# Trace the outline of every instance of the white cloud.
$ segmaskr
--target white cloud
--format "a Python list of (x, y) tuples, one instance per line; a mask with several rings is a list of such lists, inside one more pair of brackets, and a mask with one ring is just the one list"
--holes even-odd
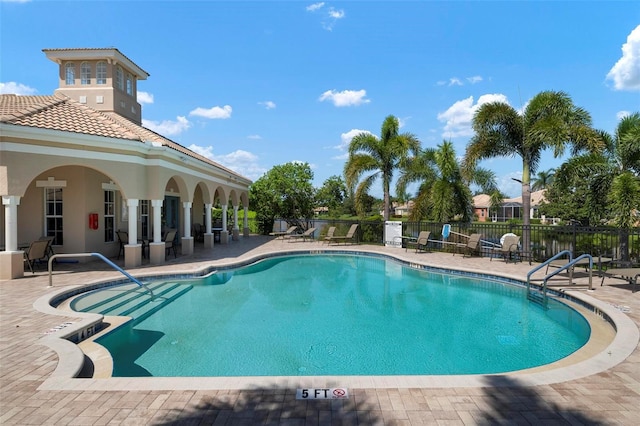
[(256, 134), (252, 135), (247, 136), (248, 139), (256, 140), (260, 140), (263, 138), (259, 135)]
[(328, 13), (330, 18), (336, 19), (341, 19), (345, 17), (345, 13), (344, 10), (336, 10), (332, 8), (331, 8)]
[(223, 107), (216, 106), (208, 109), (200, 107), (193, 110), (188, 114), (191, 116), (197, 116), (210, 119), (227, 119), (231, 117), (232, 107), (228, 105), (226, 105)]
[(259, 165), (258, 158), (255, 154), (243, 150), (239, 150), (223, 155), (215, 155), (212, 146), (203, 147), (195, 145), (192, 145), (187, 148), (230, 169), (235, 171), (252, 180), (256, 180), (265, 173), (266, 173), (267, 169)]
[[(436, 85), (441, 86), (461, 86), (465, 85), (465, 81), (457, 77), (450, 77), (448, 81), (444, 80), (437, 81)], [(466, 77), (464, 80), (470, 84), (475, 84), (484, 81), (482, 77), (478, 75), (470, 77)]]
[(607, 80), (613, 80), (615, 90), (629, 90), (631, 91), (640, 90), (640, 24), (627, 36), (627, 42), (622, 45), (622, 56), (611, 69), (607, 75)]
[(365, 99), (366, 94), (366, 90), (360, 90), (356, 91), (350, 90), (345, 90), (341, 92), (338, 92), (334, 90), (328, 90), (321, 95), (319, 99), (320, 101), (324, 101), (328, 100), (332, 102), (335, 106), (340, 107), (358, 105), (365, 103), (369, 103), (371, 101), (369, 99)]
[(262, 102), (258, 102), (258, 104), (263, 106), (267, 109), (272, 109), (276, 108), (276, 104), (274, 102), (270, 101), (266, 101)]
[(154, 97), (152, 94), (142, 91), (138, 91), (137, 94), (137, 101), (141, 104), (153, 104), (154, 102)]
[[(340, 9), (336, 9), (333, 7), (329, 7), (323, 14), (321, 24), (324, 29), (328, 31), (332, 31), (337, 21), (344, 18), (346, 15), (344, 10)], [(325, 4), (324, 2), (317, 2), (306, 7), (306, 11), (314, 13), (324, 8)]]
[(347, 151), (350, 143), (353, 138), (357, 135), (362, 133), (373, 134), (367, 130), (353, 129), (349, 131), (341, 134), (341, 141), (340, 145), (336, 146), (335, 148), (342, 151)]
[(317, 2), (319, 3), (315, 3), (308, 6), (306, 8), (307, 11), (314, 12), (322, 8), (325, 4), (324, 2)]
[(437, 115), (438, 120), (445, 123), (443, 135), (444, 138), (466, 137), (474, 135), (471, 126), (471, 122), (475, 113), (479, 106), (486, 103), (498, 101), (508, 103), (507, 96), (500, 94), (487, 94), (479, 97), (478, 102), (474, 104), (474, 100), (473, 95), (467, 98), (456, 102), (444, 112)]
[(191, 127), (191, 123), (183, 116), (178, 116), (176, 121), (166, 120), (160, 122), (156, 121), (142, 119), (142, 125), (162, 135), (167, 136), (174, 136), (179, 134)]
[(626, 117), (632, 114), (630, 113), (632, 112), (628, 111), (622, 110), (616, 113), (616, 118), (619, 120), (621, 120)]
[(522, 184), (512, 179), (522, 180), (522, 171), (514, 171), (502, 176), (498, 177), (497, 182), (499, 190), (503, 192), (509, 198), (514, 198), (518, 197), (522, 195)]
[(9, 82), (5, 83), (0, 83), (0, 94), (6, 94), (27, 95), (32, 95), (38, 92), (37, 90), (23, 84), (14, 82)]

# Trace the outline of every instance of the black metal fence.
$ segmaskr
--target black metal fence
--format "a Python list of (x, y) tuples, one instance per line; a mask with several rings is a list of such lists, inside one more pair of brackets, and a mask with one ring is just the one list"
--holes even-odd
[[(564, 250), (570, 250), (574, 257), (584, 254), (607, 257), (640, 264), (640, 228), (623, 229), (612, 227), (587, 227), (575, 225), (562, 226), (558, 225), (537, 225), (530, 225), (531, 245), (529, 252), (535, 261), (543, 261)], [(317, 227), (316, 238), (324, 236), (331, 225), (336, 227), (336, 235), (344, 235), (353, 223), (359, 223), (356, 237), (358, 242), (376, 244), (384, 244), (384, 223), (379, 221), (357, 221), (322, 219), (309, 219), (295, 222), (311, 227)], [(524, 226), (520, 224), (493, 222), (482, 223), (476, 222), (471, 224), (450, 224), (451, 234), (445, 241), (452, 243), (466, 243), (466, 238), (457, 234), (468, 235), (475, 233), (481, 233), (483, 242), (499, 244), (503, 234), (512, 233), (523, 236)], [(417, 237), (421, 231), (430, 231), (433, 250), (450, 250), (451, 244), (438, 244), (437, 241), (442, 241), (443, 223), (419, 221), (421, 222), (402, 222), (402, 236)], [(283, 220), (283, 224), (291, 221)]]

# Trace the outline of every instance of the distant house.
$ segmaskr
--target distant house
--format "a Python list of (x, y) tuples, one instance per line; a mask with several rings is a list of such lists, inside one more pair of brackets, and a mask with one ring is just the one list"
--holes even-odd
[[(138, 266), (145, 254), (154, 265), (165, 261), (164, 232), (171, 229), (177, 232), (177, 241), (185, 255), (193, 252), (192, 224), (204, 225), (204, 248), (212, 248), (211, 207), (219, 202), (224, 212), (220, 242), (227, 243), (229, 236), (226, 221), (227, 207), (232, 207), (234, 215), (232, 238), (238, 237), (238, 208), (242, 205), (245, 210), (244, 234), (248, 234), (247, 218), (249, 179), (188, 149), (181, 145), (142, 126), (142, 111), (137, 99), (137, 82), (149, 77), (148, 73), (115, 48), (93, 49), (44, 49), (47, 58), (58, 64), (59, 87), (53, 95), (35, 96), (0, 95), (0, 193), (4, 207), (0, 214), (0, 279), (16, 278), (24, 275), (23, 246), (42, 237), (52, 237), (55, 253), (77, 253), (98, 252), (110, 258), (120, 254), (122, 249), (126, 267)], [(121, 248), (116, 231), (126, 231), (128, 240)]]
[(410, 200), (410, 201), (401, 204), (396, 202), (392, 202), (392, 211), (393, 209), (395, 215), (406, 217), (404, 216), (409, 216), (414, 207), (415, 202)]
[(490, 195), (484, 194), (479, 194), (473, 197), (474, 215), (477, 215), (478, 221), (483, 222), (489, 220), (490, 203), (491, 199)]
[(321, 206), (313, 209), (314, 213), (314, 215), (318, 216), (319, 215), (328, 214), (329, 208), (325, 206)]
[[(512, 219), (518, 219), (522, 218), (522, 196), (512, 198), (504, 199), (502, 204), (497, 213), (490, 217), (490, 196), (486, 194), (480, 194), (473, 197), (474, 209), (474, 213), (478, 216), (478, 220), (482, 222), (489, 220), (496, 222), (503, 222)], [(545, 201), (544, 193), (545, 189), (531, 193), (530, 217), (537, 217), (540, 204)]]

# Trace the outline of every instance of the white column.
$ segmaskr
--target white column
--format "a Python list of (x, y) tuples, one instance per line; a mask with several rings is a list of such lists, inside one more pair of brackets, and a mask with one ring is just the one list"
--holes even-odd
[(206, 203), (205, 206), (205, 231), (208, 235), (212, 232), (211, 215), (212, 203)]
[(223, 204), (222, 207), (222, 232), (227, 231), (227, 216), (228, 206), (227, 204)]
[(184, 230), (183, 237), (186, 238), (190, 238), (191, 236), (191, 210), (192, 202), (183, 202), (184, 216)]
[(20, 196), (2, 196), (2, 203), (5, 207), (5, 249), (7, 252), (12, 251), (17, 251), (18, 242), (17, 239), (17, 219), (18, 221), (17, 207), (20, 203)]
[(128, 199), (127, 201), (129, 221), (128, 222), (128, 234), (129, 240), (128, 244), (133, 245), (137, 244), (137, 210), (139, 203), (139, 199)]
[(248, 228), (248, 214), (249, 210), (248, 206), (244, 206), (244, 213), (243, 224), (243, 228)]
[(235, 205), (233, 207), (234, 229), (235, 230), (239, 230), (238, 219), (238, 212), (239, 206)]
[(153, 208), (153, 243), (160, 243), (162, 238), (161, 219), (161, 211), (163, 200), (151, 200), (151, 204)]

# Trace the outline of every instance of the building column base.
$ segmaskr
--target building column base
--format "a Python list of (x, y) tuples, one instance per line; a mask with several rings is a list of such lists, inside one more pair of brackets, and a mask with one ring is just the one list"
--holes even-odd
[(130, 245), (124, 245), (124, 257), (125, 261), (124, 264), (125, 268), (134, 268), (140, 266), (142, 263), (142, 244), (134, 244)]
[(194, 250), (194, 238), (192, 237), (183, 237), (181, 240), (181, 254), (184, 255), (189, 255), (193, 254)]
[(214, 234), (212, 233), (205, 233), (204, 236), (204, 248), (207, 249), (212, 249), (214, 246)]
[(9, 280), (24, 277), (24, 251), (6, 251), (4, 252), (0, 252), (0, 280)]
[(229, 242), (229, 232), (225, 230), (226, 231), (221, 231), (220, 236), (220, 243), (223, 244), (228, 244)]
[(165, 263), (166, 245), (163, 241), (159, 243), (149, 243), (149, 252), (150, 264), (155, 265), (159, 265)]

